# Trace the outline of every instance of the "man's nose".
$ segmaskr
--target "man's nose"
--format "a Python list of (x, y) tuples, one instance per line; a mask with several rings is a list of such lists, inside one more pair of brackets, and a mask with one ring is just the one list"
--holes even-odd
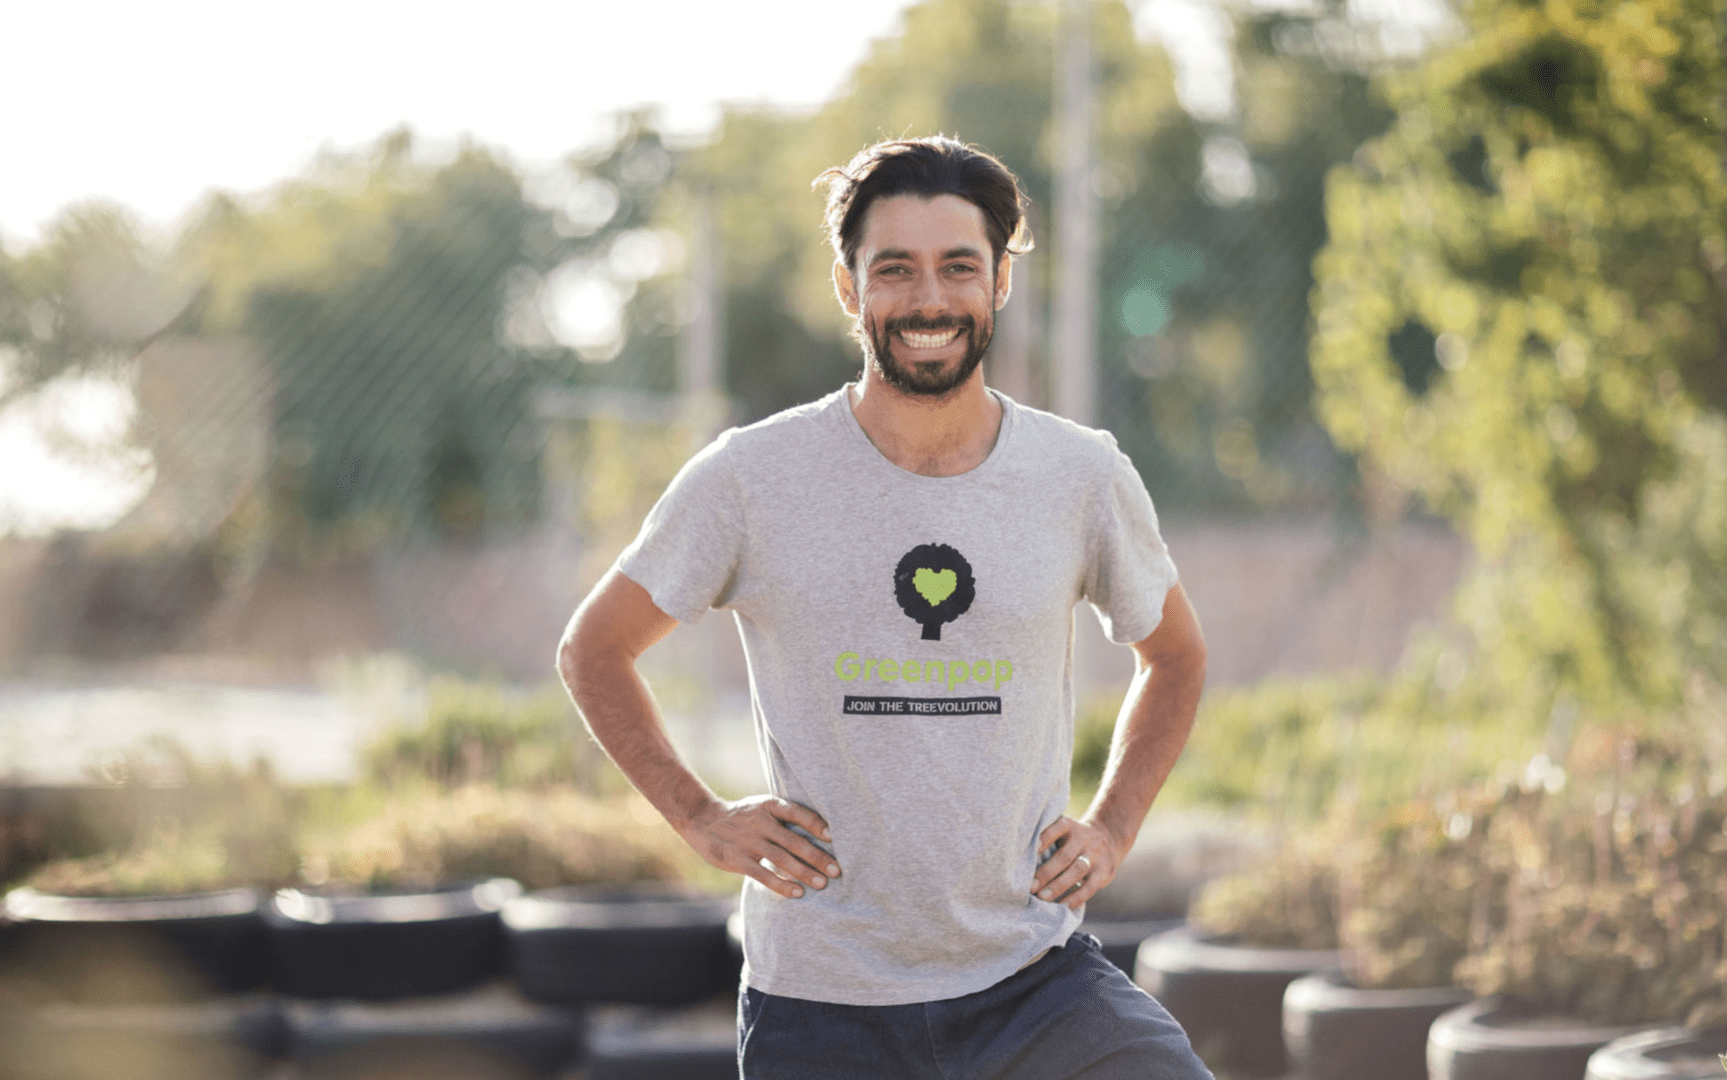
[(911, 298), (914, 310), (921, 314), (929, 315), (944, 312), (949, 304), (938, 273), (920, 274)]

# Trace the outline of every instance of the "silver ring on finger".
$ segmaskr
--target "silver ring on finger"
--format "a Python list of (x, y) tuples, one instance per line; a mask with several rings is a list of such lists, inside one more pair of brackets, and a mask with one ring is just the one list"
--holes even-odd
[(1085, 864), (1085, 869), (1084, 873), (1088, 876), (1092, 868), (1091, 860), (1087, 856), (1082, 854), (1076, 857), (1076, 862), (1081, 862)]

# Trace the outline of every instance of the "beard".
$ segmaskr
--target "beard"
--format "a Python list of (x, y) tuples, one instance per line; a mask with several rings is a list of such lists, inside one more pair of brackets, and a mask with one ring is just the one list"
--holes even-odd
[[(863, 350), (867, 366), (874, 369), (886, 383), (906, 394), (923, 398), (939, 398), (949, 395), (966, 382), (982, 361), (993, 335), (993, 314), (987, 314), (981, 326), (970, 316), (944, 316), (932, 319), (910, 316), (887, 320), (878, 326), (869, 325), (861, 315), (853, 333)], [(966, 352), (955, 367), (945, 368), (946, 361), (901, 362), (892, 352), (891, 341), (902, 331), (930, 333), (957, 328), (966, 335)]]

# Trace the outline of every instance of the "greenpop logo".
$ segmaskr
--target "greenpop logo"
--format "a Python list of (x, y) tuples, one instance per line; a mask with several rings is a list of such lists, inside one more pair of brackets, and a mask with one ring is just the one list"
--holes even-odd
[(953, 621), (968, 611), (975, 597), (975, 580), (969, 562), (953, 547), (943, 544), (925, 544), (915, 547), (904, 555), (897, 565), (894, 574), (895, 597), (905, 614), (922, 626), (921, 640), (940, 641), (942, 624)]
[(1014, 663), (1004, 659), (981, 659), (974, 662), (883, 658), (866, 658), (854, 651), (845, 651), (836, 658), (833, 668), (836, 678), (845, 682), (880, 680), (884, 682), (927, 683), (934, 686), (945, 684), (950, 691), (967, 682), (976, 682), (980, 687), (991, 685), (997, 691), (1014, 677)]

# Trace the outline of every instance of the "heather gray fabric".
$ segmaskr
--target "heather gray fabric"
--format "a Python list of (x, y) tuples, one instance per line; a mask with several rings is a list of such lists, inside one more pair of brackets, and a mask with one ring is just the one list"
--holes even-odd
[(829, 823), (842, 877), (790, 900), (746, 879), (743, 890), (746, 984), (775, 995), (852, 1005), (892, 1005), (957, 997), (991, 986), (1073, 932), (1082, 915), (1029, 893), (1039, 856), (1035, 837), (1066, 810), (1073, 735), (1071, 636), (1074, 604), (1089, 599), (1117, 643), (1137, 642), (1154, 630), (1175, 575), (1143, 482), (1111, 437), (997, 396), (1004, 408), (1000, 434), (987, 460), (965, 475), (933, 479), (901, 470), (880, 454), (858, 426), (845, 390), (723, 435), (687, 463), (618, 563), (669, 614), (688, 623), (713, 606), (734, 611), (748, 658), (758, 744), (773, 793), (812, 808)]

